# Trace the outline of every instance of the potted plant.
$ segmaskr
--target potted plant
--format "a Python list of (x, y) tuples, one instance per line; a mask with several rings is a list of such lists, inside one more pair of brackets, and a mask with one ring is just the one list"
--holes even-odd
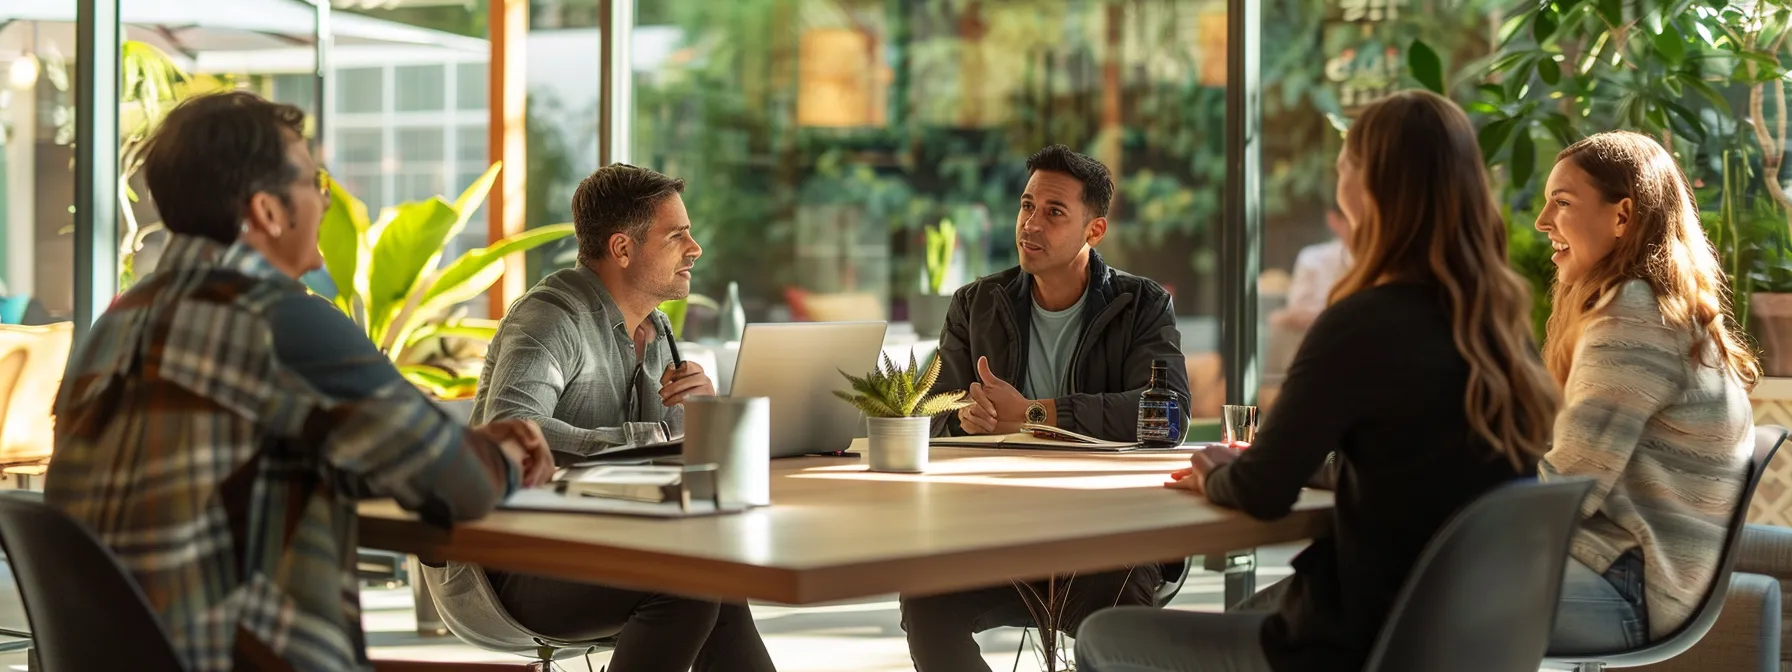
[(456, 306), (487, 291), (504, 273), (506, 257), (574, 234), (571, 223), (534, 228), (467, 252), (447, 264), (440, 265), (444, 245), (458, 234), (483, 202), (502, 164), (495, 164), (452, 203), (440, 197), (384, 208), (377, 220), (369, 220), (366, 206), (333, 181), (329, 186), (332, 200), (320, 226), (319, 245), (335, 293), (327, 298), (365, 330), (369, 339), (396, 364), (406, 378), (441, 402), (471, 402), (483, 361), (483, 347), (496, 335), (496, 321), (460, 318)]
[(941, 364), (936, 356), (924, 374), (920, 373), (912, 349), (907, 369), (896, 368), (887, 355), (883, 356), (881, 366), (862, 378), (841, 372), (852, 385), (852, 392), (835, 390), (834, 394), (862, 411), (867, 418), (869, 429), (868, 461), (872, 471), (916, 473), (925, 470), (933, 416), (960, 410), (972, 404), (963, 391), (929, 394), (940, 374)]
[(1759, 352), (1763, 375), (1771, 377), (1792, 377), (1792, 246), (1783, 225), (1784, 219), (1776, 202), (1767, 197), (1748, 198), (1746, 204), (1733, 204), (1725, 198), (1725, 221), (1735, 221), (1735, 227), (1714, 237), (1720, 249), (1735, 248), (1724, 260), (1735, 265), (1725, 269), (1732, 277), (1732, 300), (1737, 320), (1744, 325)]
[(957, 243), (957, 229), (950, 219), (942, 219), (936, 227), (925, 228), (925, 290), (910, 297), (908, 307), (909, 320), (918, 335), (924, 338), (936, 338), (940, 336), (952, 296), (942, 292), (946, 275), (950, 267)]

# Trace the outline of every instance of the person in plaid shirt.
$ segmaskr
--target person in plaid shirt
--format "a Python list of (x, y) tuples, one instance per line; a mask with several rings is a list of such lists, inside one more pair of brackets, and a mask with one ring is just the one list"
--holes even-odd
[(302, 137), (303, 112), (233, 91), (190, 99), (169, 114), (146, 148), (142, 174), (171, 235), (154, 272), (114, 301), (71, 358), (56, 403), (55, 451), (46, 484), (45, 501), (87, 525), (131, 573), (162, 620), (188, 670), (369, 670), (361, 624), (356, 567), (356, 502), (362, 498), (389, 497), (440, 526), (480, 517), (516, 488), (545, 482), (553, 465), (538, 427), (526, 421), (497, 422), (469, 429), (454, 421), (406, 382), (352, 321), (297, 280), (321, 265), (317, 233), (328, 202), (327, 184)]

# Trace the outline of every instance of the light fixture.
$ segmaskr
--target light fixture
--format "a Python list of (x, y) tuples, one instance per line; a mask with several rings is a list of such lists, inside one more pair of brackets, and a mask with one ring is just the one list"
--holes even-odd
[(40, 74), (40, 69), (38, 60), (34, 54), (26, 53), (11, 62), (9, 69), (9, 81), (13, 88), (26, 89), (34, 87)]

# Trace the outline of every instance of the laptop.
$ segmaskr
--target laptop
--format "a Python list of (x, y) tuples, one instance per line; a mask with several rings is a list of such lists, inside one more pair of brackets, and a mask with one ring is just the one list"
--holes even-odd
[(759, 323), (746, 325), (728, 396), (771, 398), (770, 454), (771, 458), (847, 451), (863, 426), (862, 413), (831, 393), (850, 388), (841, 371), (861, 375), (872, 370), (880, 359), (887, 323), (879, 321), (856, 322), (788, 323)]

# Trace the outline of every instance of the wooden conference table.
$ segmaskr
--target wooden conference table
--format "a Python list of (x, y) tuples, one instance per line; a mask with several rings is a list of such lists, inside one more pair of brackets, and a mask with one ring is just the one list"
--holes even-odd
[(360, 507), (360, 545), (514, 571), (716, 599), (802, 605), (903, 592), (938, 592), (1199, 555), (1213, 555), (1313, 537), (1329, 525), (1331, 493), (1306, 490), (1291, 515), (1267, 524), (1211, 505), (1198, 496), (1161, 487), (1168, 472), (1187, 463), (1185, 453), (1106, 454), (935, 447), (927, 474), (907, 475), (866, 472), (858, 457), (810, 457), (779, 459), (772, 462), (772, 506), (732, 515), (667, 520), (591, 514), (502, 511), (448, 531), (425, 525), (390, 501), (371, 502)]

